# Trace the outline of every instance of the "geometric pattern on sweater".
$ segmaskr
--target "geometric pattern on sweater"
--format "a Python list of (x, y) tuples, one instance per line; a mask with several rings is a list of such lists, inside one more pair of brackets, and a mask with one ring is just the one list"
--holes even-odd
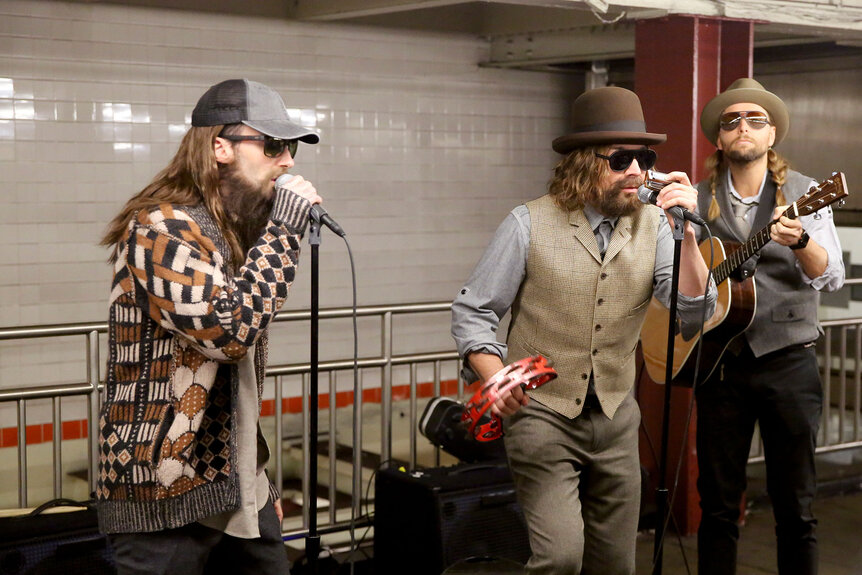
[(261, 337), (285, 299), (295, 274), (301, 234), (308, 216), (309, 202), (296, 196), (285, 220), (271, 220), (235, 275), (228, 272), (227, 260), (216, 245), (182, 206), (163, 205), (135, 216), (119, 249), (112, 288), (109, 322), (109, 352), (105, 402), (100, 419), (100, 470), (96, 495), (100, 503), (99, 523), (104, 532), (152, 531), (180, 525), (236, 507), (232, 423), (235, 416), (231, 382), (236, 372), (235, 365)]

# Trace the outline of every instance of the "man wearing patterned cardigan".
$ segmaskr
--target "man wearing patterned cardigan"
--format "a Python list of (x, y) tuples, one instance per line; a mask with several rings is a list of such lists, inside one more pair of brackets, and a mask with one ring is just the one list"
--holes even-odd
[[(466, 381), (487, 380), (507, 362), (538, 353), (551, 359), (559, 377), (526, 394), (519, 387), (499, 397), (492, 409), (504, 418), (505, 445), (518, 497), (528, 525), (532, 555), (527, 565), (527, 573), (562, 575), (598, 573), (605, 575), (632, 575), (635, 570), (635, 548), (640, 497), (640, 472), (637, 435), (641, 412), (630, 392), (635, 381), (635, 349), (646, 310), (653, 294), (667, 304), (671, 289), (674, 243), (665, 210), (678, 205), (693, 211), (698, 195), (683, 172), (671, 172), (672, 183), (658, 194), (657, 207), (640, 204), (635, 193), (657, 158), (648, 146), (666, 141), (665, 134), (647, 133), (640, 102), (634, 93), (614, 86), (587, 91), (573, 105), (574, 132), (553, 141), (554, 150), (566, 156), (557, 166), (547, 195), (514, 209), (504, 221), (476, 268), (454, 301), (452, 331), (463, 359)], [(700, 321), (708, 273), (690, 224), (685, 224), (679, 281), (679, 316), (684, 326)], [(500, 320), (511, 308), (512, 317), (505, 345), (497, 341), (496, 332)], [(706, 299), (708, 318), (716, 297), (712, 285)]]
[(278, 189), (274, 181), (293, 167), (298, 142), (317, 144), (317, 134), (290, 121), (281, 97), (268, 86), (247, 80), (229, 80), (212, 86), (196, 104), (190, 128), (171, 163), (142, 191), (129, 200), (110, 225), (102, 243), (113, 248), (114, 275), (110, 303), (107, 397), (100, 418), (100, 472), (96, 494), (100, 528), (111, 536), (120, 574), (269, 573), (288, 573), (288, 564), (281, 538), (279, 497), (264, 473), (269, 453), (257, 422), (267, 352), (267, 328), (285, 300), (296, 271), (300, 244), (312, 204), (322, 201), (312, 184), (296, 174)]

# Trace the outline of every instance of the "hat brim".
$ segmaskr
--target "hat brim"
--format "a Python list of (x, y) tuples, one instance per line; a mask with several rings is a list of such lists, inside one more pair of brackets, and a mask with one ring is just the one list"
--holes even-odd
[(260, 121), (243, 121), (242, 123), (266, 135), (276, 138), (288, 140), (298, 140), (310, 144), (316, 144), (320, 141), (317, 133), (310, 129), (285, 120), (262, 120)]
[(643, 132), (609, 131), (590, 131), (588, 132), (572, 133), (556, 138), (552, 144), (553, 150), (562, 154), (566, 154), (579, 147), (609, 144), (637, 144), (652, 145), (664, 143), (667, 138), (666, 134), (647, 133)]
[(726, 91), (718, 95), (705, 105), (700, 118), (702, 132), (712, 144), (716, 146), (719, 129), (719, 120), (722, 113), (729, 106), (740, 103), (751, 103), (759, 105), (767, 111), (773, 124), (776, 128), (775, 140), (773, 145), (780, 143), (784, 138), (789, 128), (789, 113), (785, 104), (779, 97), (772, 93), (762, 89), (743, 88)]

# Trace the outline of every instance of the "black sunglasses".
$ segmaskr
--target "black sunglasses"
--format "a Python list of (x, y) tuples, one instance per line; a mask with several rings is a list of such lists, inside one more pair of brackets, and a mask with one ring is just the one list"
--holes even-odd
[(240, 135), (221, 135), (220, 137), (230, 141), (263, 141), (263, 151), (265, 156), (272, 158), (280, 157), (284, 152), (286, 147), (292, 157), (295, 158), (298, 148), (298, 140), (293, 139), (289, 140), (263, 135), (250, 135), (246, 136)]
[(623, 172), (631, 165), (632, 161), (636, 159), (641, 170), (649, 170), (654, 166), (657, 160), (657, 154), (654, 150), (645, 148), (630, 150), (626, 149), (618, 150), (608, 156), (596, 153), (595, 156), (602, 159), (608, 160), (610, 169), (617, 172)]

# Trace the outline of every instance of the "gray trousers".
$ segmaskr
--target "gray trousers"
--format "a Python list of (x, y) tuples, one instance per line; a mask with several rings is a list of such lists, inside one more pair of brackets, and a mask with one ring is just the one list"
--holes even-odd
[(641, 479), (638, 449), (639, 407), (630, 394), (622, 403), (612, 420), (608, 419), (597, 404), (591, 404), (575, 419), (568, 419), (533, 400), (505, 421), (505, 444), (519, 503), (525, 515), (529, 530), (532, 555), (526, 566), (529, 575), (632, 575), (635, 571), (635, 552), (641, 488)]

